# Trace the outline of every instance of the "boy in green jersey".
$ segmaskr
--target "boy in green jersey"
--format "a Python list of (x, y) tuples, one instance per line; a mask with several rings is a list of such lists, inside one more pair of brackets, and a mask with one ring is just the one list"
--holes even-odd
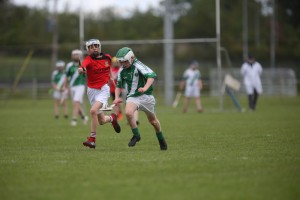
[(72, 99), (73, 105), (73, 112), (72, 117), (71, 126), (76, 126), (77, 124), (77, 118), (79, 114), (82, 120), (83, 120), (83, 124), (85, 124), (86, 125), (88, 121), (88, 117), (86, 116), (83, 108), (83, 104), (84, 96), (86, 88), (86, 79), (85, 74), (80, 74), (78, 71), (79, 64), (82, 57), (82, 51), (77, 49), (76, 49), (72, 51), (71, 56), (72, 61), (67, 64), (65, 72), (66, 76), (65, 83), (65, 87), (66, 89), (69, 85), (70, 90), (70, 94)]
[(155, 99), (153, 95), (152, 96), (154, 78), (156, 77), (156, 73), (151, 70), (151, 69), (136, 58), (135, 57), (133, 51), (127, 47), (123, 47), (117, 52), (116, 56), (119, 62), (122, 67), (119, 71), (117, 79), (117, 86), (115, 92), (116, 99), (114, 101), (115, 105), (122, 100), (119, 97), (121, 92), (121, 88), (127, 83), (128, 91), (126, 102), (126, 106), (125, 111), (128, 122), (132, 130), (133, 136), (127, 145), (130, 147), (136, 146), (134, 145), (141, 140), (141, 138), (134, 115), (135, 110), (139, 110), (144, 111), (147, 116), (148, 120), (152, 125), (154, 127), (159, 144), (161, 150), (167, 150), (167, 144), (162, 132), (160, 123), (156, 115), (154, 110), (155, 104)]
[(52, 87), (54, 91), (53, 93), (53, 97), (55, 101), (54, 110), (55, 118), (58, 119), (59, 117), (60, 110), (60, 106), (62, 106), (64, 111), (64, 116), (67, 120), (68, 116), (68, 108), (66, 100), (68, 95), (68, 91), (64, 88), (65, 75), (64, 71), (65, 63), (64, 61), (57, 61), (55, 67), (56, 67), (51, 76), (51, 81)]

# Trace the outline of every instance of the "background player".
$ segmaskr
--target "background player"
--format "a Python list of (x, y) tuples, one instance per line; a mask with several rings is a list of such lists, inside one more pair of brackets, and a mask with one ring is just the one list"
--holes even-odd
[(86, 42), (86, 49), (89, 55), (85, 58), (81, 66), (78, 70), (79, 73), (86, 73), (87, 77), (87, 93), (91, 106), (90, 112), (91, 118), (91, 132), (89, 137), (87, 141), (83, 142), (83, 145), (92, 148), (96, 148), (96, 131), (98, 124), (102, 125), (111, 122), (115, 131), (118, 133), (122, 130), (121, 129), (118, 123), (116, 114), (113, 113), (109, 116), (98, 110), (105, 105), (107, 105), (110, 95), (108, 83), (110, 79), (111, 75), (111, 55), (107, 54), (101, 52), (101, 45), (99, 39), (91, 39)]
[(64, 113), (64, 117), (67, 118), (68, 118), (68, 110), (66, 101), (68, 93), (67, 89), (64, 87), (65, 75), (64, 71), (65, 63), (64, 61), (57, 61), (55, 70), (52, 72), (51, 79), (52, 87), (54, 91), (53, 93), (53, 97), (55, 102), (54, 107), (55, 118), (59, 118), (60, 110), (60, 106), (63, 106)]
[(66, 67), (65, 73), (66, 73), (65, 85), (66, 89), (69, 84), (70, 89), (70, 93), (72, 98), (73, 104), (73, 109), (71, 125), (76, 127), (77, 123), (77, 118), (79, 114), (82, 119), (84, 124), (86, 124), (88, 120), (88, 117), (86, 116), (82, 105), (85, 91), (86, 78), (84, 74), (79, 74), (78, 69), (80, 60), (82, 57), (82, 51), (76, 49), (72, 51), (71, 56), (72, 61), (67, 64)]
[(183, 108), (183, 113), (187, 112), (188, 106), (191, 98), (195, 98), (196, 108), (198, 112), (202, 112), (203, 111), (200, 97), (200, 91), (202, 88), (201, 74), (198, 68), (199, 68), (199, 63), (196, 61), (192, 61), (188, 69), (184, 72), (182, 80), (180, 83), (179, 90), (182, 91), (185, 87), (185, 98)]
[(137, 59), (136, 59), (132, 50), (127, 47), (123, 47), (117, 52), (116, 56), (120, 63), (122, 67), (119, 72), (118, 77), (117, 87), (115, 92), (116, 98), (113, 103), (118, 103), (120, 97), (121, 89), (126, 83), (128, 87), (128, 92), (125, 111), (128, 122), (132, 130), (133, 136), (129, 142), (127, 146), (131, 147), (135, 146), (141, 139), (134, 114), (137, 110), (141, 110), (145, 112), (147, 116), (148, 120), (153, 126), (155, 130), (156, 134), (161, 150), (167, 150), (167, 144), (164, 137), (162, 132), (160, 123), (156, 115), (154, 110), (155, 106), (155, 99), (153, 95), (152, 96), (154, 78), (156, 77), (156, 73), (154, 72), (147, 66)]

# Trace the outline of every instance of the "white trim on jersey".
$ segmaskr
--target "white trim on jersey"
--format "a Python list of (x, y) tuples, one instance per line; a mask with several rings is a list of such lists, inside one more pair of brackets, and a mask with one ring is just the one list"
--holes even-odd
[(70, 86), (74, 86), (73, 85), (75, 81), (79, 76), (80, 75), (78, 71), (79, 70), (76, 70), (72, 77), (72, 79), (70, 81)]
[(63, 74), (60, 79), (58, 83), (57, 84), (57, 90), (60, 90), (62, 87), (64, 83), (66, 75), (64, 74)]
[(69, 62), (66, 66), (66, 70), (64, 71), (68, 72), (70, 67), (72, 67), (74, 63), (73, 62)]
[(186, 87), (196, 87), (198, 86), (198, 82), (201, 78), (201, 74), (199, 70), (198, 69), (194, 70), (190, 69), (187, 69), (184, 73), (183, 77), (186, 83)]
[(154, 73), (154, 71), (144, 64), (138, 60), (134, 63), (134, 65), (143, 75), (150, 74)]
[[(139, 75), (137, 67), (136, 67), (133, 74), (132, 75), (132, 82), (131, 89), (128, 95), (126, 96), (129, 96), (135, 93), (136, 89), (138, 89), (137, 86), (138, 88)], [(137, 76), (134, 75), (137, 74)]]
[[(69, 83), (70, 86), (74, 86), (73, 85), (75, 81), (78, 77), (80, 75), (78, 71), (76, 70), (74, 74), (73, 74), (71, 79)], [(74, 65), (74, 62), (69, 62), (66, 67), (66, 68), (65, 72), (68, 73), (69, 73), (70, 68)]]
[[(117, 84), (120, 80), (121, 82), (121, 75), (120, 75), (123, 70), (123, 67), (121, 67), (118, 72), (117, 77)], [(123, 83), (124, 84), (122, 80), (122, 87), (121, 85), (122, 89), (124, 87)]]

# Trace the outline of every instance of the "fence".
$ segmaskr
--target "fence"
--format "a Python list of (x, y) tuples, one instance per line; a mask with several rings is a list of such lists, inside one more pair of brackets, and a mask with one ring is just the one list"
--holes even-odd
[[(39, 99), (44, 98), (49, 98), (48, 90), (51, 89), (50, 78), (53, 68), (50, 57), (51, 53), (51, 48), (47, 46), (33, 46), (31, 47), (18, 47), (14, 52), (12, 47), (0, 47), (0, 66), (1, 70), (0, 77), (0, 99), (12, 97), (21, 97), (25, 96)], [(219, 92), (215, 58), (215, 44), (193, 43), (189, 44), (181, 43), (174, 45), (174, 75), (175, 85), (174, 89), (175, 91), (184, 71), (188, 66), (189, 61), (196, 59), (200, 64), (201, 77), (204, 83), (204, 88), (203, 95), (207, 95), (218, 96)], [(278, 63), (278, 66), (283, 66), (282, 68), (269, 69), (265, 67), (262, 77), (264, 91), (264, 95), (282, 95), (293, 96), (297, 95), (297, 81), (295, 71), (300, 78), (300, 72), (297, 61), (286, 63)], [(134, 50), (137, 57), (151, 67), (158, 75), (157, 81), (155, 83), (158, 87), (154, 88), (156, 92), (163, 97), (164, 91), (164, 79), (163, 44), (132, 44), (131, 46)], [(12, 93), (13, 84), (27, 55), (32, 48), (34, 51), (32, 58), (18, 84), (14, 93)], [(71, 49), (76, 48), (76, 44), (61, 45), (59, 49), (59, 58), (67, 62), (70, 60)], [(227, 65), (223, 69), (223, 74), (229, 73), (242, 82), (242, 78), (238, 68), (229, 68), (231, 65), (226, 64), (226, 59), (221, 62)], [(103, 51), (115, 56), (116, 50), (124, 45), (111, 45), (107, 44), (103, 47)], [(232, 66), (239, 66), (235, 62)], [(288, 65), (291, 69), (283, 67)], [(240, 93), (244, 92), (243, 86)], [(267, 66), (263, 62), (262, 66)], [(238, 63), (240, 61), (232, 60)], [(17, 51), (18, 54), (12, 53)]]

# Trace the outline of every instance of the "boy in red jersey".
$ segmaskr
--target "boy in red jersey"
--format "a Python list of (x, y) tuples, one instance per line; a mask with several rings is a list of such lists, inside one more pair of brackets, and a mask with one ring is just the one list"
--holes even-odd
[(83, 142), (83, 145), (92, 148), (96, 148), (96, 131), (98, 124), (102, 125), (111, 122), (115, 131), (120, 134), (121, 129), (117, 121), (117, 117), (114, 113), (110, 115), (104, 115), (99, 109), (106, 105), (110, 96), (110, 91), (109, 87), (107, 83), (111, 78), (111, 55), (107, 54), (101, 52), (101, 45), (99, 40), (95, 39), (91, 39), (86, 42), (86, 48), (89, 54), (84, 60), (82, 64), (77, 71), (80, 73), (86, 73), (87, 77), (87, 93), (91, 106), (90, 112), (91, 118), (91, 132), (89, 137), (87, 141)]

